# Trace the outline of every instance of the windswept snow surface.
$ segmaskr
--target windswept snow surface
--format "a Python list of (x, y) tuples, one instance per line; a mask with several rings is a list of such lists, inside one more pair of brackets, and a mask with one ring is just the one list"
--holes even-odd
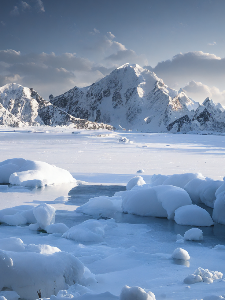
[[(82, 300), (110, 300), (131, 298), (131, 294), (139, 299), (175, 300), (206, 299), (222, 299), (225, 293), (225, 283), (223, 275), (225, 271), (225, 228), (222, 222), (216, 223), (225, 218), (223, 213), (224, 193), (223, 183), (225, 158), (225, 142), (222, 136), (202, 135), (179, 135), (130, 132), (88, 131), (71, 129), (60, 127), (32, 127), (15, 130), (7, 127), (0, 127), (0, 162), (20, 156), (27, 161), (39, 161), (69, 171), (77, 182), (34, 188), (30, 186), (0, 185), (0, 291), (0, 299), (16, 300), (20, 297), (26, 299), (37, 299), (40, 295), (55, 300), (77, 299)], [(214, 182), (220, 181), (220, 193), (217, 193), (214, 184), (210, 185), (211, 198), (214, 204), (213, 226), (200, 226), (205, 240), (200, 240), (201, 234), (194, 226), (177, 224), (173, 219), (173, 213), (185, 208), (172, 206), (171, 202), (164, 199), (174, 190), (174, 200), (180, 191), (186, 198), (203, 207), (211, 214), (213, 209), (204, 205), (200, 198), (201, 193), (195, 195), (200, 199), (194, 202), (191, 192), (187, 188), (187, 181), (197, 180), (196, 184), (209, 179)], [(165, 218), (158, 218), (124, 214), (120, 210), (123, 196), (130, 193), (144, 193), (149, 189), (154, 190), (157, 200), (165, 214)], [(125, 190), (127, 183), (142, 169), (146, 171), (140, 175), (147, 184), (135, 186), (130, 190)], [(172, 259), (172, 253), (181, 246), (191, 256), (188, 261), (181, 259)], [(122, 191), (109, 195), (100, 194), (101, 187), (106, 186), (113, 190), (114, 185), (123, 185)], [(182, 239), (182, 245), (178, 245), (176, 241), (178, 234), (192, 239)], [(134, 143), (119, 143), (121, 137), (126, 138)], [(15, 222), (10, 226), (1, 218), (5, 218)], [(202, 219), (202, 212), (197, 211), (197, 219)], [(173, 187), (163, 183), (169, 179)], [(65, 176), (59, 176), (59, 181), (63, 181)], [(10, 171), (17, 172), (12, 165)], [(189, 281), (185, 284), (184, 279), (189, 277)], [(31, 230), (29, 224), (38, 230)], [(196, 230), (188, 233), (191, 228)], [(191, 208), (190, 216), (194, 213)], [(197, 236), (199, 240), (193, 241)], [(171, 219), (167, 219), (169, 213)]]

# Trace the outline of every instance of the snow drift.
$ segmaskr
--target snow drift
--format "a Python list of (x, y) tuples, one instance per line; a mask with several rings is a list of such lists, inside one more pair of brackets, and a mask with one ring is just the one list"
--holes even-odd
[(122, 196), (122, 206), (123, 212), (127, 213), (136, 214), (142, 216), (167, 217), (169, 219), (174, 219), (174, 214), (176, 209), (182, 206), (193, 204), (187, 192), (184, 190), (178, 187), (168, 185), (161, 185), (153, 187), (141, 188), (136, 190), (126, 191)]
[(16, 158), (10, 159), (4, 161), (0, 163), (0, 183), (5, 184), (9, 183), (14, 185), (18, 185), (30, 187), (42, 187), (48, 185), (56, 185), (64, 183), (71, 183), (71, 182), (75, 183), (76, 181), (69, 172), (65, 170), (41, 161), (36, 161), (26, 160), (22, 158)]

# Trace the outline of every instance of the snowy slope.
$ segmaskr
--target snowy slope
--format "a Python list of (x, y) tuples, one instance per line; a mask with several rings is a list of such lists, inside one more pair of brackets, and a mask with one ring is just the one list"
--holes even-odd
[(192, 115), (191, 110), (197, 107), (196, 103), (185, 95), (183, 92), (179, 94), (176, 90), (171, 89), (163, 83), (162, 79), (158, 78), (155, 73), (143, 68), (138, 65), (125, 64), (115, 70), (110, 74), (104, 78), (88, 87), (82, 88), (75, 87), (62, 95), (50, 98), (51, 103), (67, 112), (75, 117), (86, 118), (92, 121), (108, 123), (118, 128), (121, 126), (127, 129), (134, 129), (158, 132), (167, 131), (167, 125), (185, 115)]
[(77, 128), (96, 129), (101, 128), (105, 128), (112, 129), (112, 126), (110, 126), (103, 124), (94, 123), (87, 120), (76, 118), (70, 115), (61, 109), (53, 105), (48, 101), (44, 100), (36, 91), (31, 88), (24, 87), (18, 84), (12, 83), (13, 84), (8, 84), (0, 88), (0, 125), (19, 126), (26, 125), (30, 126), (37, 125), (48, 125), (52, 126), (61, 125), (68, 125), (73, 124)]

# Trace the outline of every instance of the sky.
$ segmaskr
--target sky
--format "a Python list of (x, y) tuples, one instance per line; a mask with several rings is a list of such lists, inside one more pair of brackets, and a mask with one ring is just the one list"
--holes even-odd
[(0, 19), (0, 86), (13, 82), (33, 88), (47, 100), (50, 94), (57, 96), (76, 86), (82, 87), (89, 85), (102, 78), (116, 68), (126, 63), (136, 63), (153, 71), (169, 86), (178, 90), (182, 87), (193, 100), (201, 102), (208, 96), (215, 101), (225, 105), (225, 20), (224, 16), (225, 8), (225, 0), (88, 0), (1, 0)]

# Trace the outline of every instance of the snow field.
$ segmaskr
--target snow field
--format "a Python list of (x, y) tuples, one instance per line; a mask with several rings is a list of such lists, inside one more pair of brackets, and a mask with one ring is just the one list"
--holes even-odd
[[(33, 213), (33, 206), (20, 208), (23, 204), (31, 203), (36, 206), (39, 201), (49, 203), (57, 209), (55, 215), (61, 223), (53, 223), (45, 227), (46, 231), (53, 234), (39, 234), (35, 231), (30, 231), (28, 226), (5, 226), (6, 223), (1, 224), (0, 237), (0, 248), (6, 255), (4, 261), (8, 261), (10, 267), (11, 260), (18, 266), (28, 262), (22, 254), (29, 253), (34, 258), (33, 253), (40, 256), (51, 257), (50, 261), (55, 264), (50, 269), (62, 274), (56, 279), (58, 287), (54, 289), (54, 284), (50, 283), (50, 293), (47, 297), (53, 300), (64, 300), (73, 298), (79, 300), (105, 300), (118, 299), (124, 286), (141, 289), (147, 294), (154, 293), (156, 299), (182, 300), (223, 299), (224, 291), (224, 278), (215, 279), (212, 284), (201, 283), (187, 286), (183, 281), (189, 274), (193, 274), (199, 267), (224, 273), (225, 269), (223, 262), (225, 258), (224, 243), (222, 239), (218, 241), (207, 232), (213, 232), (212, 228), (201, 228), (204, 233), (204, 241), (198, 240), (194, 242), (187, 240), (181, 245), (191, 256), (189, 269), (181, 259), (179, 264), (170, 258), (177, 245), (176, 240), (177, 233), (184, 235), (187, 229), (170, 220), (149, 218), (130, 214), (121, 214), (124, 223), (116, 223), (110, 220), (90, 220), (100, 222), (97, 226), (90, 224), (90, 228), (101, 237), (92, 242), (88, 239), (91, 229), (86, 229), (83, 220), (88, 217), (80, 215), (84, 207), (80, 207), (79, 214), (75, 211), (76, 205), (71, 205), (70, 200), (66, 202), (70, 188), (67, 192), (63, 192), (58, 188), (57, 192), (52, 197), (49, 186), (43, 191), (39, 188), (33, 193), (21, 188), (19, 193), (19, 185), (14, 192), (12, 187), (6, 188), (5, 186), (0, 188), (0, 208), (15, 206), (9, 214), (0, 209), (0, 216), (26, 213), (25, 219), (29, 217), (31, 225), (37, 223)], [(12, 147), (13, 143), (0, 140), (2, 152), (2, 160), (11, 157), (24, 157), (30, 160), (42, 160), (73, 172), (75, 178), (91, 182), (106, 183), (121, 183), (125, 184), (135, 175), (136, 171), (144, 167), (145, 171), (143, 178), (148, 184), (140, 186), (134, 186), (132, 190), (119, 193), (112, 197), (101, 196), (93, 198), (88, 214), (97, 219), (102, 217), (111, 218), (121, 211), (123, 195), (144, 190), (153, 187), (148, 179), (152, 173), (171, 174), (182, 172), (200, 172), (215, 179), (221, 179), (224, 175), (221, 166), (223, 162), (223, 142), (221, 137), (212, 136), (166, 135), (148, 135), (144, 136), (140, 134), (127, 133), (127, 137), (134, 142), (133, 146), (129, 143), (119, 144), (117, 138), (95, 138), (93, 132), (83, 133), (75, 135), (66, 135), (62, 143), (63, 133), (47, 134), (43, 133), (39, 134), (37, 144), (30, 134), (29, 140), (22, 140), (25, 134), (15, 133), (6, 133), (7, 138), (13, 135), (18, 137), (17, 147)], [(84, 265), (84, 272), (79, 281), (67, 283), (60, 280), (61, 276), (68, 266), (67, 260), (58, 254), (66, 252), (79, 260)], [(67, 229), (66, 225), (72, 228), (76, 224), (84, 225), (75, 230), (75, 239), (62, 238), (63, 231)], [(14, 291), (1, 291), (0, 296), (10, 300), (16, 300), (22, 296)], [(39, 287), (35, 286), (34, 295), (34, 299), (38, 298)], [(224, 226), (214, 223), (215, 233)], [(8, 252), (19, 252), (18, 260)], [(41, 270), (37, 269), (38, 282), (41, 282)], [(82, 231), (87, 233), (87, 242), (83, 238)], [(3, 239), (14, 236), (14, 241)], [(61, 282), (64, 287), (58, 291)], [(27, 270), (25, 265), (19, 270)], [(147, 144), (147, 148), (142, 147), (143, 143)], [(194, 237), (201, 237), (195, 232)], [(45, 285), (43, 285), (43, 296), (45, 291)], [(212, 146), (209, 151), (208, 142)], [(44, 142), (40, 139), (45, 135)], [(82, 240), (76, 240), (80, 235)], [(38, 263), (46, 261), (39, 259)], [(148, 225), (141, 224), (149, 221)], [(51, 151), (51, 156), (46, 152)], [(217, 144), (219, 148), (213, 147)], [(54, 282), (55, 278), (50, 276)], [(58, 264), (60, 268), (56, 270)]]

